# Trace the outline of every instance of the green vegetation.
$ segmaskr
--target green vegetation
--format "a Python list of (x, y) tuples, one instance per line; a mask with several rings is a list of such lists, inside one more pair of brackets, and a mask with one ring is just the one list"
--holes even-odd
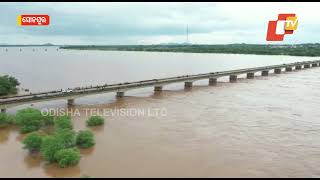
[(196, 53), (216, 53), (239, 54), (247, 54), (270, 55), (279, 55), (302, 56), (320, 56), (320, 43), (310, 44), (306, 44), (284, 45), (272, 45), (246, 44), (242, 44), (237, 44), (215, 45), (192, 45), (194, 44), (186, 45), (135, 45), (101, 46), (65, 46), (60, 48), (65, 49), (90, 50), (122, 51), (143, 51), (166, 52), (173, 52)]
[(72, 125), (71, 118), (67, 116), (61, 116), (63, 117), (58, 117), (54, 120), (54, 124), (55, 130), (53, 134), (45, 137), (42, 144), (41, 149), (42, 156), (43, 156), (45, 160), (51, 163), (54, 162), (58, 162), (59, 166), (65, 168), (63, 167), (72, 166), (78, 164), (78, 163), (80, 159), (80, 152), (79, 152), (74, 149), (69, 149), (71, 148), (75, 148), (76, 144), (76, 132), (72, 129)]
[(68, 116), (62, 116), (57, 118), (56, 118), (54, 122), (54, 126), (56, 130), (59, 129), (71, 129), (73, 128), (71, 120), (72, 119)]
[(63, 168), (70, 166), (74, 166), (78, 164), (80, 160), (81, 157), (80, 152), (78, 149), (74, 148), (70, 148), (68, 149), (64, 149), (60, 150), (55, 154), (55, 158), (57, 161), (60, 167)]
[(43, 118), (43, 125), (49, 127), (49, 126), (53, 126), (54, 124), (55, 117), (53, 116), (48, 115), (46, 116), (42, 116)]
[(86, 123), (87, 123), (87, 126), (99, 126), (104, 124), (104, 118), (103, 118), (99, 116), (93, 116), (89, 118)]
[(79, 178), (93, 178), (91, 176), (87, 175), (83, 175)]
[(76, 141), (77, 146), (81, 148), (89, 148), (95, 145), (95, 143), (94, 136), (92, 132), (88, 130), (83, 130), (81, 131), (77, 134)]
[[(0, 113), (0, 127), (5, 127), (11, 124), (16, 125), (20, 128), (20, 133), (31, 133), (26, 135), (26, 137), (22, 140), (23, 148), (27, 150), (31, 153), (40, 153), (44, 160), (50, 163), (58, 163), (59, 167), (63, 168), (77, 165), (81, 158), (80, 152), (78, 148), (87, 148), (91, 147), (95, 145), (95, 141), (93, 133), (91, 131), (87, 130), (77, 132), (73, 130), (73, 126), (72, 124), (71, 117), (67, 116), (60, 116), (56, 117), (48, 116), (43, 116), (40, 110), (31, 108), (28, 108), (17, 111), (15, 116), (4, 113)], [(101, 118), (93, 118), (94, 124), (101, 124)]]
[(0, 113), (0, 128), (6, 127), (14, 122), (15, 120), (14, 116), (6, 114), (7, 113)]
[(2, 76), (0, 76), (0, 96), (2, 96), (12, 94), (16, 94), (17, 92), (17, 86), (21, 85), (20, 84), (19, 82), (16, 78), (6, 75)]
[(56, 129), (54, 136), (62, 143), (65, 148), (68, 148), (75, 147), (76, 143), (76, 132), (72, 130), (68, 129), (58, 129), (57, 131)]
[(39, 152), (41, 147), (42, 141), (42, 136), (38, 133), (32, 133), (28, 135), (24, 138), (24, 139), (22, 143), (24, 144), (24, 149), (28, 149), (30, 153)]
[(42, 144), (40, 150), (43, 157), (46, 161), (50, 163), (57, 162), (61, 168), (64, 168), (69, 166), (73, 166), (78, 164), (80, 160), (80, 152), (76, 147), (76, 134), (77, 133), (72, 130), (68, 129), (59, 129), (55, 131), (53, 135), (49, 135), (43, 138)]
[(31, 108), (28, 108), (20, 110), (16, 113), (16, 122), (19, 127), (20, 125), (20, 129), (21, 133), (27, 133), (39, 130), (42, 127), (43, 123), (43, 117), (40, 110), (35, 109)]
[(50, 163), (55, 162), (56, 162), (56, 158), (55, 156), (57, 152), (65, 148), (63, 144), (58, 138), (49, 135), (49, 136), (44, 137), (43, 140), (41, 147), (41, 150), (40, 150), (43, 157), (46, 161)]

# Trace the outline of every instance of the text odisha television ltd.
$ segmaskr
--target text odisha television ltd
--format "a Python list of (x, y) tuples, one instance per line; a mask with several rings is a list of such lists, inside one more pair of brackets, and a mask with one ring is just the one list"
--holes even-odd
[(50, 16), (48, 15), (18, 15), (17, 20), (17, 24), (20, 26), (48, 26), (50, 22)]

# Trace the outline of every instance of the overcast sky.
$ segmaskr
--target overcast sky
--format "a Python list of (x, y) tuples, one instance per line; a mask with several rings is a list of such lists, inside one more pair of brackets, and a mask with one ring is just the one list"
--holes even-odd
[[(189, 39), (190, 43), (207, 44), (254, 43), (266, 43), (266, 34), (268, 21), (277, 19), (278, 13), (296, 13), (299, 23), (297, 31), (292, 35), (286, 35), (284, 41), (279, 43), (311, 43), (320, 42), (320, 3), (270, 3), (167, 3), (105, 3), (101, 2), (91, 3), (87, 2), (39, 3), (34, 2), (30, 3), (0, 3), (0, 44), (39, 44), (43, 43), (66, 44), (137, 44), (178, 43), (182, 43), (186, 41), (186, 26), (189, 25)], [(51, 17), (50, 27), (21, 27), (17, 25), (17, 16), (21, 14), (47, 14)]]

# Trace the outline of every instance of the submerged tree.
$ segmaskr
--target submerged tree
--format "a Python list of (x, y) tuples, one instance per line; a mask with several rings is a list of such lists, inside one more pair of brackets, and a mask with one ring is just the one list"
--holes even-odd
[(14, 116), (4, 113), (0, 113), (0, 128), (5, 127), (6, 127), (14, 122)]
[(68, 148), (75, 147), (76, 143), (76, 132), (72, 130), (68, 129), (58, 129), (57, 131), (56, 129), (54, 136), (62, 143), (65, 148)]
[(89, 126), (99, 126), (104, 124), (104, 118), (103, 118), (99, 116), (91, 116), (86, 122), (88, 127)]
[(27, 133), (39, 130), (42, 127), (43, 123), (43, 117), (40, 110), (32, 108), (27, 108), (25, 109), (19, 110), (16, 114), (16, 122), (19, 127), (20, 125), (20, 131), (23, 133)]
[(68, 149), (64, 149), (57, 151), (56, 155), (55, 153), (55, 158), (61, 168), (69, 167), (70, 166), (74, 166), (78, 164), (80, 160), (81, 157), (80, 152), (78, 149), (74, 148), (70, 148)]
[(24, 139), (22, 143), (24, 144), (24, 149), (28, 149), (30, 153), (39, 152), (41, 148), (42, 142), (42, 136), (38, 133), (32, 133), (28, 135), (27, 135), (25, 139)]
[(57, 117), (54, 121), (54, 126), (56, 130), (61, 129), (72, 129), (73, 127), (71, 119), (69, 116), (59, 116), (61, 117)]
[(44, 136), (42, 143), (40, 151), (43, 157), (46, 161), (50, 163), (55, 162), (56, 162), (56, 158), (55, 155), (58, 151), (63, 149), (65, 148), (63, 144), (59, 139), (53, 136), (46, 136), (45, 138)]
[(80, 130), (76, 138), (76, 143), (78, 147), (83, 148), (89, 148), (95, 145), (95, 143), (94, 136), (92, 132), (88, 130), (82, 130), (81, 132)]

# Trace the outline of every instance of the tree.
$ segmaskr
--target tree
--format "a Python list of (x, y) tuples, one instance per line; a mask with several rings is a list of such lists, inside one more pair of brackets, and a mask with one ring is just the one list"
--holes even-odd
[(17, 89), (16, 86), (20, 85), (20, 84), (16, 78), (6, 75), (4, 76), (0, 76), (0, 96), (11, 94), (13, 94), (17, 93)]
[(72, 129), (73, 127), (71, 120), (72, 119), (68, 116), (59, 116), (61, 117), (57, 117), (54, 122), (54, 125), (56, 130), (61, 129)]
[(41, 147), (42, 141), (42, 136), (38, 133), (32, 133), (28, 135), (27, 135), (25, 139), (24, 139), (22, 143), (24, 144), (24, 149), (28, 149), (30, 153), (39, 152)]
[(27, 108), (25, 109), (19, 110), (16, 115), (16, 122), (20, 127), (20, 131), (23, 133), (27, 133), (39, 130), (43, 124), (43, 118), (41, 114), (40, 110), (31, 108)]
[(75, 146), (76, 144), (76, 132), (72, 130), (68, 129), (59, 129), (55, 132), (54, 136), (62, 143), (65, 148), (70, 148)]
[(78, 149), (74, 148), (70, 148), (68, 149), (64, 149), (60, 150), (55, 154), (55, 158), (57, 161), (60, 167), (63, 168), (71, 166), (74, 166), (78, 164), (80, 160), (81, 157), (80, 152)]
[(95, 145), (95, 143), (94, 136), (92, 132), (88, 130), (81, 130), (83, 131), (79, 131), (78, 135), (77, 133), (76, 142), (77, 146), (79, 146), (81, 148), (89, 148)]
[(92, 116), (87, 120), (86, 124), (87, 122), (87, 126), (99, 126), (104, 124), (104, 119), (102, 117), (98, 116)]
[(8, 95), (12, 90), (12, 87), (9, 81), (4, 77), (0, 76), (0, 96)]
[(56, 161), (55, 155), (58, 151), (63, 149), (65, 148), (62, 142), (57, 138), (53, 136), (46, 136), (45, 138), (44, 136), (42, 143), (40, 151), (44, 159), (50, 163)]
[(16, 78), (11, 76), (5, 75), (4, 77), (8, 79), (9, 83), (10, 82), (13, 87), (19, 86), (20, 84), (20, 83)]

